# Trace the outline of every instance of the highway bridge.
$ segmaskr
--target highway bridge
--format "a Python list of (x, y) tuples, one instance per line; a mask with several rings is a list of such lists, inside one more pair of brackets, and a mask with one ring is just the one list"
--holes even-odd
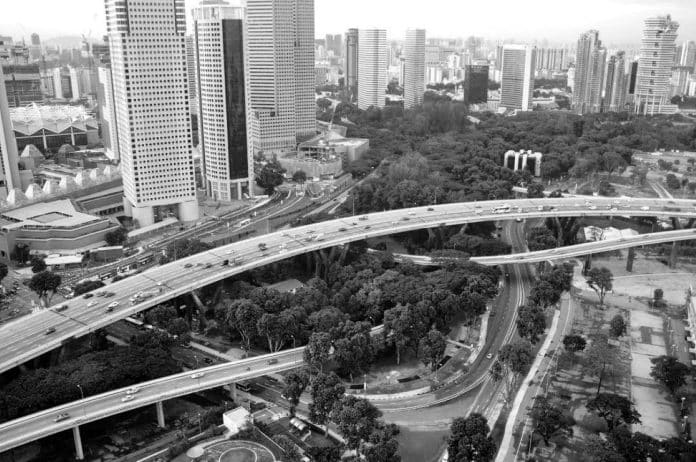
[[(117, 296), (99, 300), (100, 307), (86, 306), (97, 298), (71, 300), (65, 310), (50, 309), (23, 318), (0, 329), (0, 338), (20, 359), (3, 358), (4, 370), (59, 345), (67, 339), (80, 336), (179, 295), (249, 269), (311, 251), (372, 237), (430, 227), (456, 225), (470, 222), (553, 216), (616, 215), (693, 217), (696, 213), (692, 201), (637, 199), (616, 203), (610, 199), (593, 199), (591, 205), (572, 199), (531, 199), (443, 205), (398, 210), (329, 221), (254, 238), (198, 254), (145, 272), (108, 286)], [(0, 425), (0, 452), (72, 427), (79, 457), (81, 453), (79, 425), (154, 403), (158, 406), (158, 421), (163, 424), (161, 401), (249, 378), (297, 367), (302, 364), (302, 348), (294, 349), (174, 375), (140, 384), (132, 400), (124, 400), (127, 389), (116, 390), (34, 414)], [(625, 247), (693, 238), (696, 234), (695, 230), (681, 230), (592, 243), (533, 253), (506, 255), (487, 264), (531, 262), (604, 251)], [(138, 291), (162, 287), (163, 292), (147, 301), (133, 306), (126, 305), (127, 298)], [(244, 258), (240, 266), (220, 266), (224, 259)], [(116, 301), (120, 304), (111, 312), (105, 313), (104, 305)], [(30, 354), (23, 355), (14, 342), (27, 346)], [(44, 329), (55, 325), (58, 335), (44, 333)], [(16, 331), (19, 327), (25, 329), (24, 337), (34, 336), (26, 340)], [(68, 414), (64, 420), (55, 422), (56, 415)], [(40, 344), (50, 338), (49, 347)], [(265, 244), (266, 250), (258, 248), (261, 243)], [(2, 356), (12, 356), (3, 350)]]
[[(297, 255), (359, 240), (408, 231), (477, 222), (515, 219), (575, 216), (627, 216), (696, 217), (694, 202), (686, 200), (593, 198), (590, 204), (589, 199), (573, 198), (546, 198), (506, 200), (446, 204), (388, 211), (356, 217), (341, 218), (259, 236), (210, 250), (164, 265), (153, 268), (112, 284), (106, 288), (116, 296), (109, 298), (76, 298), (63, 303), (68, 307), (60, 312), (57, 306), (25, 316), (0, 327), (0, 373), (61, 346), (71, 339), (81, 337), (110, 324), (197, 289), (243, 272)], [(158, 292), (155, 296), (132, 306), (128, 298), (140, 291)], [(222, 266), (227, 259), (231, 265)]]

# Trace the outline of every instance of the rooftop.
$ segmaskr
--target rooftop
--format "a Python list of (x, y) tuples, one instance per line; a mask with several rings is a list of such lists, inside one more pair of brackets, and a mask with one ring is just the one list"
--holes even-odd
[(39, 228), (64, 228), (75, 227), (102, 219), (100, 218), (77, 211), (71, 200), (65, 199), (55, 201), (38, 203), (16, 209), (3, 212), (0, 215), (0, 226), (5, 229), (15, 229), (29, 226), (33, 226)]

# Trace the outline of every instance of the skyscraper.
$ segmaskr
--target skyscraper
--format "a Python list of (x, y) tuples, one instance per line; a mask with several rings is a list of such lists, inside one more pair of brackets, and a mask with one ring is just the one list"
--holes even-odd
[(111, 56), (114, 99), (124, 191), (124, 210), (142, 226), (150, 225), (159, 217), (170, 212), (177, 212), (180, 220), (190, 223), (198, 218), (190, 120), (185, 45), (185, 0), (105, 0), (106, 18)]
[(577, 45), (574, 89), (572, 97), (572, 104), (575, 111), (580, 114), (590, 112), (600, 112), (602, 105), (602, 88), (606, 63), (606, 49), (602, 47), (598, 31), (590, 30), (580, 35)]
[(249, 146), (253, 153), (263, 152), (267, 154), (284, 152), (295, 149), (297, 143), (316, 134), (316, 121), (314, 81), (314, 0), (247, 0), (246, 32), (247, 48), (247, 122), (249, 126)]
[(358, 57), (358, 107), (361, 109), (368, 109), (371, 105), (380, 108), (385, 106), (385, 92), (387, 85), (387, 53), (386, 30), (382, 29), (360, 29), (359, 34)]
[(423, 29), (409, 29), (406, 33), (406, 39), (404, 49), (404, 81), (403, 86), (404, 90), (404, 108), (411, 108), (422, 104), (425, 90), (425, 41), (426, 31)]
[(670, 113), (676, 111), (676, 106), (670, 103), (670, 81), (675, 54), (675, 42), (679, 25), (669, 15), (650, 18), (646, 18), (641, 47), (635, 93), (635, 113), (649, 114)]
[(345, 84), (349, 92), (350, 99), (353, 100), (357, 97), (358, 73), (358, 48), (359, 34), (358, 29), (350, 29), (346, 32), (345, 43), (346, 47)]
[(5, 79), (1, 65), (0, 67), (0, 153), (2, 172), (2, 178), (0, 178), (0, 197), (4, 198), (13, 188), (21, 186), (19, 174), (17, 145), (15, 139), (9, 109), (5, 86)]
[(606, 76), (606, 82), (602, 107), (604, 112), (619, 112), (624, 110), (626, 101), (628, 77), (625, 70), (626, 66), (625, 55), (624, 51), (620, 51), (615, 55), (611, 56), (608, 61)]
[(205, 188), (208, 196), (216, 200), (228, 201), (232, 199), (242, 199), (244, 194), (253, 195), (253, 157), (248, 149), (246, 114), (243, 7), (233, 7), (221, 0), (208, 0), (201, 3), (199, 8), (193, 9), (194, 40), (196, 79), (198, 90), (200, 151)]
[(115, 110), (115, 106), (113, 82), (112, 73), (110, 64), (106, 64), (98, 67), (97, 105), (98, 103), (101, 129), (101, 136), (104, 146), (106, 155), (110, 158), (118, 161), (119, 159), (117, 116)]
[(532, 46), (522, 45), (504, 45), (502, 53), (501, 86), (501, 92), (500, 107), (510, 110), (516, 110), (527, 111), (532, 110), (532, 103), (536, 53), (536, 48)]
[(467, 65), (465, 69), (466, 69), (464, 85), (464, 101), (466, 105), (483, 103), (487, 102), (488, 94), (488, 85), (489, 65)]

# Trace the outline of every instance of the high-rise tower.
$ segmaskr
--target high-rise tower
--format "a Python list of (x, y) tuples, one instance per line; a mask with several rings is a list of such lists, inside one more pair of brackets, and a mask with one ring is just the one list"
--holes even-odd
[(284, 152), (295, 149), (297, 143), (316, 134), (316, 109), (314, 85), (314, 0), (247, 0), (246, 15), (247, 107), (250, 150), (255, 153), (262, 152), (267, 154)]
[(577, 44), (576, 65), (572, 103), (574, 110), (580, 114), (590, 112), (600, 112), (602, 105), (602, 88), (606, 63), (606, 49), (602, 47), (598, 31), (590, 30), (580, 35)]
[(345, 63), (345, 84), (348, 90), (350, 99), (353, 100), (357, 97), (358, 73), (358, 58), (359, 34), (358, 29), (350, 29), (346, 32), (345, 41), (346, 50)]
[(670, 103), (670, 82), (675, 55), (675, 42), (679, 25), (668, 15), (649, 18), (645, 20), (637, 76), (635, 94), (635, 109), (636, 113), (648, 114), (671, 113), (676, 111), (676, 106)]
[(358, 59), (358, 108), (367, 109), (371, 106), (381, 108), (385, 106), (385, 96), (387, 84), (387, 53), (386, 30), (382, 29), (359, 29)]
[(510, 110), (516, 110), (527, 111), (532, 110), (532, 103), (536, 53), (536, 48), (532, 46), (522, 45), (504, 45), (502, 52), (501, 85), (501, 92), (500, 107)]
[(607, 112), (618, 112), (623, 111), (625, 106), (627, 93), (627, 86), (628, 78), (625, 70), (626, 68), (625, 54), (622, 50), (615, 55), (611, 56), (608, 61), (606, 76), (606, 82), (603, 101), (603, 111)]
[(425, 43), (426, 31), (423, 29), (409, 29), (406, 33), (406, 39), (404, 49), (404, 55), (405, 59), (404, 66), (404, 108), (409, 108), (423, 104), (423, 97), (425, 90)]
[(181, 221), (190, 222), (199, 219), (192, 148), (185, 46), (185, 0), (105, 0), (107, 30), (110, 48), (115, 111), (117, 119), (118, 142), (124, 189), (124, 210), (142, 226), (150, 225), (160, 217), (176, 211)]
[(244, 194), (253, 195), (253, 158), (248, 149), (246, 111), (243, 8), (233, 7), (221, 0), (207, 0), (200, 3), (200, 7), (193, 10), (195, 64), (199, 112), (198, 116), (200, 147), (205, 188), (208, 196), (216, 200), (228, 201), (232, 199), (242, 199)]

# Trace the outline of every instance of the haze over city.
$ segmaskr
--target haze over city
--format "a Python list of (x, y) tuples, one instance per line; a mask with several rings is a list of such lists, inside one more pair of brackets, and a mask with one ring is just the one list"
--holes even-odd
[[(670, 13), (681, 25), (680, 36), (684, 39), (696, 39), (696, 9), (692, 0), (584, 0), (576, 4), (555, 0), (501, 0), (479, 1), (437, 0), (356, 0), (338, 3), (334, 0), (315, 0), (316, 34), (318, 38), (331, 33), (341, 33), (350, 27), (378, 27), (387, 29), (389, 39), (399, 39), (407, 28), (416, 27), (426, 28), (430, 37), (466, 37), (473, 35), (493, 40), (521, 40), (535, 42), (547, 41), (558, 44), (572, 42), (581, 31), (592, 29), (603, 30), (607, 45), (639, 43), (642, 20), (647, 16)], [(59, 20), (66, 6), (64, 2), (52, 0), (32, 0), (23, 2), (3, 2), (0, 28), (6, 34), (28, 40), (31, 33), (36, 32), (47, 39), (56, 36), (89, 34), (98, 39), (105, 31), (103, 4), (102, 0), (70, 0), (70, 21)], [(190, 24), (190, 9), (197, 4), (197, 0), (186, 0), (187, 20)]]

